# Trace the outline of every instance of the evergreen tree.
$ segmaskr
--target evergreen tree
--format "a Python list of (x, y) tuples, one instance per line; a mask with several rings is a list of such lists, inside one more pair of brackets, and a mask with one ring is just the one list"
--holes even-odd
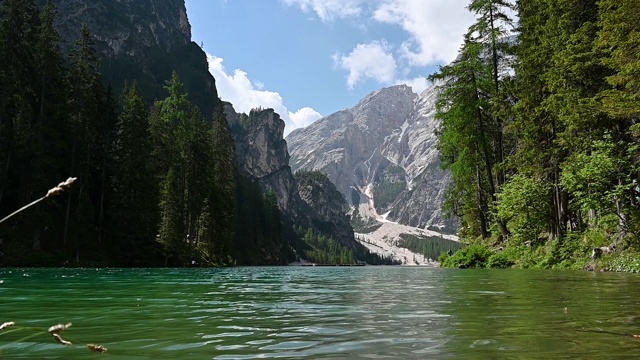
[(509, 167), (514, 169), (527, 178), (536, 179), (544, 185), (553, 189), (550, 198), (538, 200), (551, 204), (552, 213), (548, 214), (547, 220), (550, 237), (562, 236), (568, 217), (568, 194), (559, 187), (560, 170), (559, 165), (565, 155), (556, 149), (557, 134), (563, 130), (556, 115), (549, 111), (543, 104), (551, 95), (548, 87), (545, 82), (545, 77), (551, 66), (554, 52), (564, 40), (558, 32), (554, 19), (560, 9), (556, 8), (556, 2), (544, 0), (518, 2), (518, 14), (519, 20), (517, 58), (515, 69), (517, 77), (516, 84), (516, 97), (519, 101), (515, 106), (516, 117), (506, 130), (516, 141), (516, 150), (508, 161)]
[(162, 189), (160, 195), (161, 223), (158, 240), (163, 247), (163, 251), (165, 258), (165, 266), (170, 265), (181, 265), (184, 259), (180, 258), (186, 253), (186, 243), (187, 239), (184, 218), (184, 207), (182, 193), (182, 188), (178, 178), (173, 168), (170, 168), (162, 184)]
[(505, 180), (504, 167), (504, 110), (509, 107), (501, 85), (508, 69), (507, 56), (508, 41), (504, 39), (511, 24), (511, 20), (506, 13), (511, 7), (510, 2), (499, 0), (473, 0), (467, 8), (477, 16), (477, 21), (468, 30), (459, 57), (451, 64), (440, 68), (439, 72), (431, 76), (432, 80), (439, 82), (441, 90), (437, 104), (437, 117), (441, 121), (438, 131), (440, 155), (444, 167), (452, 171), (453, 183), (447, 195), (446, 206), (450, 212), (461, 217), (463, 222), (462, 227), (469, 236), (489, 237), (491, 228), (496, 224), (503, 236), (510, 234), (503, 219), (495, 218), (491, 211), (497, 199), (497, 193)]
[[(2, 69), (0, 73), (0, 209), (14, 209), (31, 201), (36, 191), (44, 191), (37, 187), (36, 173), (40, 170), (37, 163), (38, 143), (34, 142), (32, 136), (38, 125), (38, 90), (37, 85), (40, 18), (38, 10), (33, 0), (7, 0), (0, 3), (0, 62)], [(13, 221), (11, 233), (15, 247), (20, 252), (32, 247), (26, 240), (32, 235), (33, 247), (39, 248), (38, 220), (42, 219), (42, 211), (20, 213)]]
[(603, 52), (602, 62), (612, 70), (612, 74), (607, 77), (607, 81), (611, 88), (602, 91), (601, 95), (604, 110), (611, 116), (620, 119), (637, 119), (640, 115), (640, 85), (637, 80), (640, 76), (640, 60), (637, 55), (640, 51), (640, 26), (638, 19), (640, 12), (640, 3), (633, 1), (600, 0), (598, 3), (599, 7), (599, 30), (597, 34), (596, 45), (598, 49)]
[(481, 57), (482, 44), (473, 41), (467, 37), (458, 60), (449, 65), (440, 68), (439, 72), (431, 76), (432, 80), (437, 81), (440, 85), (440, 94), (437, 103), (437, 118), (441, 121), (437, 133), (439, 142), (438, 146), (443, 167), (452, 171), (452, 184), (448, 191), (446, 205), (449, 211), (459, 216), (462, 221), (461, 227), (469, 232), (464, 235), (488, 237), (489, 225), (488, 215), (490, 198), (495, 192), (495, 184), (493, 174), (495, 162), (490, 147), (490, 137), (487, 130), (487, 118), (483, 110), (489, 107), (488, 101), (480, 96), (479, 76), (484, 67)]
[(112, 224), (113, 230), (110, 234), (113, 238), (113, 257), (120, 257), (124, 263), (133, 265), (149, 263), (149, 258), (153, 256), (155, 237), (157, 232), (158, 214), (158, 190), (157, 178), (149, 160), (151, 149), (148, 114), (140, 92), (137, 85), (125, 86), (121, 99), (122, 109), (117, 125), (117, 134), (114, 153), (114, 171), (112, 176), (113, 190), (113, 219)]
[[(38, 114), (31, 136), (33, 155), (31, 167), (34, 194), (30, 196), (36, 197), (69, 174), (63, 173), (65, 149), (64, 144), (66, 105), (68, 87), (66, 81), (66, 70), (64, 66), (64, 56), (60, 48), (61, 38), (54, 26), (54, 22), (57, 15), (55, 4), (48, 0), (40, 15), (40, 25), (38, 29), (38, 41), (36, 51), (38, 62), (37, 81), (36, 85)], [(36, 251), (41, 248), (41, 239), (46, 249), (51, 250), (60, 246), (59, 240), (61, 233), (57, 225), (64, 211), (57, 203), (46, 203), (32, 210), (33, 215), (33, 226), (29, 226), (33, 232), (33, 247)]]
[[(80, 36), (70, 54), (71, 69), (70, 74), (71, 93), (69, 97), (69, 104), (68, 127), (70, 131), (70, 156), (69, 175), (79, 177), (78, 183), (68, 196), (63, 239), (63, 244), (71, 243), (71, 250), (75, 252), (76, 261), (80, 260), (79, 249), (80, 241), (86, 248), (97, 241), (97, 235), (94, 231), (95, 227), (95, 200), (91, 198), (95, 178), (92, 171), (96, 166), (95, 155), (98, 151), (98, 122), (103, 91), (98, 70), (98, 60), (92, 35), (87, 26), (83, 25)], [(70, 218), (74, 206), (75, 212), (82, 219), (75, 219), (72, 227)]]
[[(172, 78), (167, 82), (165, 89), (170, 93), (166, 99), (156, 102), (151, 120), (151, 131), (158, 174), (163, 185), (163, 191), (161, 200), (163, 211), (160, 228), (170, 228), (172, 232), (160, 231), (161, 241), (178, 264), (183, 264), (198, 256), (196, 249), (200, 240), (197, 235), (201, 233), (199, 226), (208, 224), (202, 221), (206, 203), (210, 197), (213, 184), (213, 151), (211, 130), (198, 108), (189, 103), (179, 78), (174, 71)], [(171, 181), (169, 181), (169, 172), (171, 172)]]
[(237, 204), (235, 199), (237, 174), (236, 163), (236, 156), (235, 143), (230, 130), (224, 111), (223, 103), (220, 100), (213, 117), (213, 163), (212, 204), (214, 204), (216, 210), (213, 216), (214, 227), (212, 233), (213, 237), (210, 240), (211, 251), (219, 257), (227, 257), (230, 253), (230, 249), (234, 235), (235, 225), (235, 218)]

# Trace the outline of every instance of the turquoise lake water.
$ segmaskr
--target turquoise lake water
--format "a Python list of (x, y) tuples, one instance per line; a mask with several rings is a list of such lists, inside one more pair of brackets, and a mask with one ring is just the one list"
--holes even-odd
[[(215, 269), (0, 269), (0, 323), (12, 321), (17, 324), (0, 331), (0, 359), (325, 359), (629, 359), (640, 358), (640, 339), (628, 335), (640, 333), (640, 276), (632, 274), (509, 270), (455, 270), (420, 267), (367, 267), (250, 267)], [(70, 347), (56, 343), (47, 330), (50, 325), (69, 322), (74, 324), (60, 335), (74, 344)], [(103, 354), (91, 353), (85, 346), (89, 343), (101, 344), (109, 350)]]

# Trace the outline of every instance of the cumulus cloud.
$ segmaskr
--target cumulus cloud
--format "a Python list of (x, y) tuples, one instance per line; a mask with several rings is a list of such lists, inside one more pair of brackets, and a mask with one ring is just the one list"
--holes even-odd
[(373, 16), (375, 20), (384, 23), (400, 25), (411, 37), (401, 44), (400, 53), (414, 66), (424, 66), (439, 62), (447, 63), (454, 60), (462, 43), (462, 36), (474, 19), (472, 15), (466, 8), (468, 0), (382, 0), (381, 4), (376, 9)]
[(397, 79), (396, 84), (405, 84), (411, 87), (414, 93), (421, 94), (425, 89), (431, 85), (431, 82), (424, 76), (419, 76), (421, 77), (416, 77), (412, 79), (404, 79), (398, 80)]
[(304, 12), (308, 12), (312, 11), (316, 13), (319, 18), (323, 21), (330, 21), (335, 19), (356, 16), (360, 15), (363, 11), (363, 6), (368, 0), (282, 0), (284, 4), (291, 6), (299, 6)]
[(281, 95), (276, 92), (264, 90), (257, 88), (253, 85), (246, 72), (238, 69), (234, 70), (232, 74), (228, 74), (223, 65), (223, 58), (217, 57), (207, 53), (207, 59), (210, 72), (216, 80), (216, 86), (220, 97), (224, 100), (232, 103), (237, 112), (241, 112), (248, 113), (251, 109), (259, 107), (266, 108), (273, 108), (281, 117), (285, 122), (285, 136), (290, 132), (297, 128), (307, 126), (322, 117), (318, 112), (311, 108), (307, 107), (302, 108), (294, 112), (290, 112), (284, 104)]
[(383, 84), (388, 84), (393, 82), (395, 78), (397, 65), (393, 56), (390, 52), (390, 46), (384, 41), (374, 41), (368, 44), (358, 44), (349, 55), (345, 55), (337, 53), (333, 57), (335, 66), (348, 71), (347, 84), (351, 90), (358, 82), (369, 79), (373, 79)]
[(309, 107), (304, 107), (293, 113), (290, 112), (289, 115), (293, 123), (298, 127), (304, 127), (309, 125), (322, 117), (322, 115), (315, 110)]
[(280, 0), (285, 4), (291, 6), (297, 6), (305, 12), (314, 12), (322, 21), (359, 17), (369, 17), (378, 22), (397, 25), (407, 32), (408, 37), (399, 48), (400, 54), (409, 61), (410, 65), (419, 66), (431, 65), (438, 62), (447, 63), (455, 59), (462, 41), (462, 36), (474, 19), (472, 14), (467, 10), (468, 0)]

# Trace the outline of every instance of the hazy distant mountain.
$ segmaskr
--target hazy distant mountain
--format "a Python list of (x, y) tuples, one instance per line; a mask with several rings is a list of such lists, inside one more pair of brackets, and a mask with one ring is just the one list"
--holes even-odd
[(290, 165), (294, 171), (300, 169), (324, 171), (340, 192), (344, 194), (354, 211), (354, 215), (364, 220), (382, 217), (403, 224), (422, 228), (429, 227), (452, 231), (456, 226), (450, 221), (442, 218), (442, 205), (446, 188), (450, 181), (450, 175), (441, 169), (437, 149), (435, 110), (437, 91), (436, 86), (431, 86), (419, 95), (412, 92), (411, 88), (405, 85), (396, 85), (371, 93), (352, 108), (339, 111), (324, 118), (305, 128), (295, 130), (286, 137), (291, 158)]

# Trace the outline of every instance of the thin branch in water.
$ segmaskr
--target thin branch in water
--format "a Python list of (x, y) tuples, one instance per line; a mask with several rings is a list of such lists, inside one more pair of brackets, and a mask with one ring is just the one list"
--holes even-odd
[(48, 332), (52, 334), (58, 334), (64, 330), (72, 326), (72, 323), (68, 323), (66, 324), (59, 324), (49, 327)]
[(92, 352), (97, 352), (102, 353), (107, 352), (107, 348), (101, 345), (91, 344), (87, 344), (87, 348)]
[(0, 330), (2, 330), (8, 327), (16, 325), (15, 324), (15, 322), (6, 322), (0, 325)]
[(62, 339), (59, 334), (55, 333), (52, 334), (56, 341), (61, 344), (64, 345), (68, 346), (72, 346), (72, 343), (69, 341)]

